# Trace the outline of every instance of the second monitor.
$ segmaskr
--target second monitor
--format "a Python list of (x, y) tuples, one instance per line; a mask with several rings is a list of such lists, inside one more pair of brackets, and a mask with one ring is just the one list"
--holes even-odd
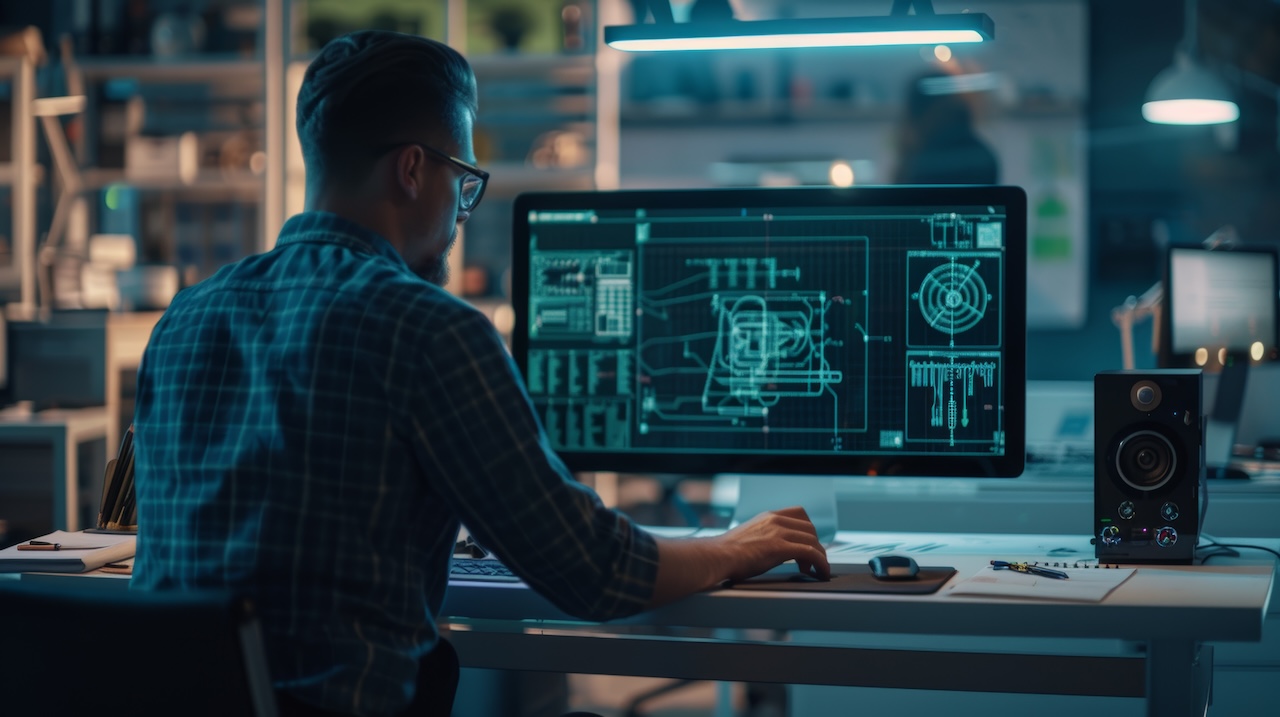
[(1025, 447), (1025, 194), (1011, 187), (887, 187), (541, 193), (521, 195), (515, 205), (512, 297), (517, 317), (512, 348), (553, 446), (571, 469), (644, 472), (1016, 476), (1023, 470)]

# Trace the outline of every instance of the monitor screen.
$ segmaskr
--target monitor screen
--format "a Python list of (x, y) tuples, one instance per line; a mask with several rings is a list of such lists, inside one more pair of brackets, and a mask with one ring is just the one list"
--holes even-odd
[(1169, 248), (1165, 288), (1165, 310), (1163, 320), (1167, 329), (1162, 340), (1162, 363), (1171, 366), (1219, 364), (1218, 354), (1224, 348), (1228, 354), (1250, 357), (1255, 360), (1275, 356), (1277, 348), (1277, 302), (1280, 289), (1277, 285), (1277, 252), (1267, 248), (1222, 250), (1209, 250), (1196, 245)]
[(511, 347), (552, 445), (572, 470), (644, 472), (1017, 476), (1025, 461), (1025, 195), (1011, 187), (885, 187), (881, 188), (798, 188), (542, 193), (520, 195), (515, 204), (512, 290), (516, 321)]

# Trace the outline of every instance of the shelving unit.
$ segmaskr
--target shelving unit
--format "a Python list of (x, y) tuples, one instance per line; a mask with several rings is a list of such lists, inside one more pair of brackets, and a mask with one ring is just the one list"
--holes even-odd
[(28, 318), (35, 315), (36, 184), (41, 173), (36, 163), (35, 142), (36, 137), (35, 118), (32, 108), (35, 95), (35, 72), (33, 63), (28, 58), (0, 58), (0, 75), (8, 78), (11, 90), (11, 161), (0, 169), (0, 184), (7, 186), (10, 193), (12, 224), (10, 231), (11, 264), (0, 267), (0, 291), (16, 290), (20, 302), (10, 305), (10, 318)]
[[(474, 144), (480, 166), (492, 174), (483, 203), (459, 233), (458, 242), (450, 256), (452, 277), (449, 289), (459, 292), (464, 265), (482, 265), (497, 279), (509, 262), (511, 202), (517, 194), (529, 191), (569, 191), (618, 186), (618, 111), (617, 80), (622, 62), (615, 52), (524, 52), (481, 54), (467, 52), (476, 23), (466, 0), (444, 0), (444, 42), (466, 55), (477, 77), (480, 110), (475, 124)], [(283, 125), (286, 130), (285, 215), (302, 210), (305, 174), (296, 137), (292, 101), (301, 83), (307, 60), (298, 58), (287, 69)], [(585, 4), (593, 28), (587, 35), (600, 38), (603, 25), (627, 21), (629, 10), (624, 0), (601, 0)], [(552, 143), (558, 134), (573, 145), (573, 161), (552, 158), (542, 161), (536, 154), (540, 146)]]
[[(85, 58), (77, 64), (90, 101), (85, 125), (99, 131), (89, 132), (81, 147), (83, 189), (90, 193), (118, 186), (136, 191), (141, 205), (162, 205), (165, 216), (180, 216), (170, 208), (188, 204), (224, 203), (261, 216), (268, 182), (265, 172), (251, 172), (250, 155), (264, 152), (270, 101), (264, 92), (266, 64), (261, 59), (217, 56), (184, 58)], [(183, 176), (178, 171), (138, 171), (130, 163), (128, 144), (142, 141), (137, 135), (153, 132), (171, 136), (190, 131), (198, 132), (195, 174)], [(153, 261), (182, 261), (169, 252), (147, 257), (146, 249), (172, 244), (182, 232), (178, 226), (166, 228), (162, 237), (140, 236), (157, 231), (138, 219), (140, 258)], [(107, 103), (123, 90), (133, 93), (123, 109), (117, 107), (118, 134), (110, 138), (103, 127)], [(109, 141), (117, 153), (124, 151), (124, 166), (104, 166)], [(251, 246), (264, 247), (262, 234), (256, 236)], [(145, 120), (136, 109), (128, 105), (145, 106)], [(207, 274), (213, 266), (199, 268), (198, 273)], [(217, 166), (234, 160), (237, 166)], [(102, 203), (94, 203), (100, 213)]]
[[(174, 217), (174, 205), (234, 203), (256, 213), (261, 228), (254, 245), (260, 250), (270, 249), (285, 218), (301, 208), (305, 179), (293, 129), (293, 101), (308, 59), (292, 53), (306, 12), (306, 0), (261, 0), (261, 24), (255, 57), (221, 54), (166, 58), (134, 56), (80, 56), (74, 68), (89, 96), (84, 124), (95, 135), (101, 126), (106, 87), (111, 86), (114, 98), (131, 86), (144, 96), (158, 88), (207, 87), (208, 102), (228, 102), (233, 90), (241, 104), (253, 105), (253, 122), (242, 127), (254, 134), (254, 150), (264, 153), (266, 172), (228, 171), (203, 165), (193, 178), (141, 176), (121, 166), (119, 132), (113, 141), (114, 157), (104, 157), (99, 137), (72, 137), (89, 206), (101, 211), (103, 190), (127, 189), (147, 204), (163, 205), (159, 216)], [(438, 0), (444, 17), (444, 40), (467, 55), (477, 74), (482, 95), (476, 143), (481, 162), (493, 175), (482, 213), (466, 227), (474, 234), (491, 231), (487, 242), (477, 237), (473, 260), (496, 254), (501, 264), (509, 249), (509, 201), (523, 191), (605, 188), (618, 186), (618, 77), (623, 60), (617, 53), (592, 51), (468, 54), (468, 36), (484, 23), (468, 23), (468, 9), (489, 8), (462, 0)], [(0, 268), (0, 284), (22, 287), (24, 312), (35, 313), (34, 252), (38, 243), (34, 187), (45, 172), (31, 161), (19, 172), (17, 161), (0, 167), (0, 183), (15, 187), (15, 265)], [(583, 2), (587, 42), (600, 37), (603, 25), (628, 21), (630, 9), (624, 0)], [(34, 152), (41, 142), (28, 111), (15, 109), (14, 133), (27, 132), (14, 145)], [(572, 156), (536, 157), (539, 142), (550, 145), (556, 135), (569, 138)], [(92, 210), (83, 234), (100, 233), (102, 223)], [(139, 242), (146, 248), (173, 241), (174, 232), (166, 229), (165, 236)], [(34, 98), (34, 70), (28, 66), (25, 91)], [(176, 121), (165, 123), (164, 132), (190, 130)], [(542, 21), (544, 32), (560, 19), (549, 13)], [(11, 73), (17, 61), (3, 60), (0, 71)], [(172, 107), (176, 94), (167, 93), (160, 99)], [(465, 251), (459, 248), (454, 259), (461, 265)], [(115, 107), (117, 123), (125, 110)], [(231, 131), (222, 126), (209, 132)], [(178, 94), (200, 94), (189, 89)]]

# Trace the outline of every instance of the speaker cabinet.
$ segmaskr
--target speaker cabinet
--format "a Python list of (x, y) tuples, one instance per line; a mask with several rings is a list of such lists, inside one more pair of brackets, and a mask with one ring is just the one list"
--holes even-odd
[(1094, 535), (1095, 553), (1101, 562), (1152, 564), (1191, 564), (1200, 532), (1200, 499), (1205, 477), (1202, 396), (1202, 372), (1197, 369), (1166, 369), (1162, 370), (1101, 372), (1095, 376), (1095, 460)]

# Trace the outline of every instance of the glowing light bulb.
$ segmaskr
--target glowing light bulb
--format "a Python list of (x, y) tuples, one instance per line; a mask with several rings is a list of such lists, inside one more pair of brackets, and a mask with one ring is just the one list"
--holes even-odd
[(839, 187), (849, 187), (854, 184), (855, 176), (852, 167), (846, 162), (842, 161), (838, 161), (831, 164), (829, 171), (829, 178), (832, 185)]

